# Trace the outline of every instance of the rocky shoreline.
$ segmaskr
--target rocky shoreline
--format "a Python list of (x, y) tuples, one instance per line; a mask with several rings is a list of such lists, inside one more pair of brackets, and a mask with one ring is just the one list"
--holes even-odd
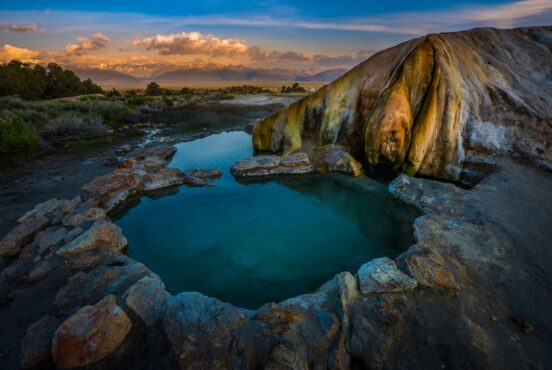
[[(115, 369), (121, 367), (203, 369), (212, 368), (329, 369), (434, 367), (461, 368), (475, 364), (479, 367), (541, 367), (546, 354), (534, 355), (551, 342), (548, 323), (551, 318), (545, 307), (537, 309), (518, 304), (527, 292), (504, 283), (506, 271), (514, 268), (534, 285), (546, 287), (551, 276), (540, 266), (536, 278), (529, 271), (552, 260), (549, 251), (530, 264), (525, 254), (544, 250), (542, 235), (551, 217), (549, 209), (542, 210), (535, 226), (519, 234), (508, 232), (509, 222), (518, 223), (524, 212), (520, 207), (514, 216), (503, 203), (497, 208), (488, 192), (516, 193), (526, 203), (525, 210), (530, 211), (535, 201), (552, 201), (546, 187), (552, 184), (552, 175), (527, 165), (505, 161), (500, 169), (469, 191), (454, 185), (401, 175), (388, 186), (392, 195), (425, 213), (415, 221), (416, 244), (395, 260), (384, 258), (368, 261), (354, 275), (344, 271), (314, 292), (277, 303), (269, 303), (256, 310), (242, 309), (195, 292), (168, 294), (160, 278), (143, 265), (125, 256), (126, 240), (120, 228), (109, 221), (108, 213), (131, 195), (173, 185), (209, 185), (208, 179), (216, 179), (221, 172), (196, 170), (182, 171), (165, 167), (176, 149), (166, 144), (137, 153), (121, 162), (119, 168), (84, 185), (80, 196), (71, 200), (55, 199), (38, 205), (19, 219), (19, 224), (0, 241), (1, 262), (0, 283), (0, 324), (4, 329), (0, 335), (1, 363), (8, 368), (88, 368)], [(518, 179), (520, 173), (539, 177), (541, 190)], [(509, 266), (520, 252), (525, 256), (525, 265)], [(529, 240), (540, 245), (541, 249), (523, 250)], [(441, 345), (447, 346), (447, 351), (435, 355), (433, 351)], [(418, 348), (418, 341), (426, 343), (427, 348)], [(454, 331), (444, 334), (445, 327)], [(436, 325), (448, 321), (442, 328)]]

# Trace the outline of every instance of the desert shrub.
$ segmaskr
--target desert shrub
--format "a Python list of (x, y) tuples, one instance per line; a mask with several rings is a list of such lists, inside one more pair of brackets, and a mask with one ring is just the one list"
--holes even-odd
[(119, 117), (130, 112), (132, 108), (125, 106), (124, 102), (118, 101), (102, 100), (104, 101), (96, 101), (91, 107), (90, 112), (100, 116), (107, 122), (113, 122), (117, 121)]
[(294, 85), (288, 86), (282, 86), (281, 90), (281, 93), (305, 93), (306, 91), (306, 89), (301, 86), (297, 83), (292, 84)]
[(48, 115), (44, 112), (33, 109), (27, 108), (28, 109), (23, 109), (16, 112), (17, 116), (23, 121), (35, 127), (40, 127), (45, 124), (49, 120)]
[(10, 162), (14, 159), (31, 154), (37, 151), (40, 141), (39, 137), (32, 128), (21, 120), (9, 121), (0, 118), (0, 164), (4, 165)]
[(144, 105), (147, 101), (148, 99), (145, 97), (144, 96), (130, 95), (128, 99), (127, 97), (126, 103), (133, 106), (137, 106)]
[(98, 116), (93, 116), (89, 119), (87, 127), (87, 133), (97, 135), (106, 133), (109, 129), (109, 127), (108, 126), (104, 124), (104, 120), (102, 117)]
[(95, 135), (107, 132), (108, 128), (104, 123), (103, 117), (98, 116), (93, 116), (89, 118), (88, 122), (86, 122), (80, 117), (73, 115), (68, 115), (50, 121), (43, 129), (43, 135), (46, 137), (59, 137), (78, 136)]
[(223, 90), (229, 94), (261, 94), (272, 93), (272, 91), (268, 89), (258, 86), (246, 85), (244, 85), (240, 86), (229, 86)]
[(167, 107), (171, 107), (174, 106), (174, 103), (173, 99), (170, 98), (166, 96), (163, 97), (163, 102), (165, 103)]
[(27, 105), (25, 101), (24, 101), (20, 98), (16, 96), (2, 96), (4, 97), (0, 97), (0, 109), (22, 109), (26, 107)]

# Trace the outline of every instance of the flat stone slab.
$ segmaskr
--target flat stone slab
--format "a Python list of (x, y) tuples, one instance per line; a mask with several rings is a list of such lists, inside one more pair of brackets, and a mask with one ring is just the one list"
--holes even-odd
[(412, 289), (417, 286), (417, 281), (400, 271), (397, 267), (394, 261), (386, 257), (375, 259), (361, 266), (358, 272), (358, 279), (361, 292), (365, 294), (376, 293), (397, 292)]
[(162, 166), (166, 165), (171, 157), (176, 151), (177, 149), (173, 146), (165, 144), (161, 144), (154, 147), (144, 149), (132, 156), (119, 163), (119, 168), (128, 168), (132, 167), (139, 162), (148, 160), (154, 162), (152, 161), (157, 161), (161, 167)]
[(135, 173), (128, 169), (122, 169), (112, 172), (114, 173), (96, 177), (81, 188), (81, 198), (84, 200), (93, 199), (101, 207), (109, 210), (128, 197), (128, 195), (136, 191), (140, 186), (140, 184)]
[(146, 174), (143, 178), (144, 190), (147, 191), (151, 191), (164, 188), (183, 184), (184, 180), (184, 176), (182, 172), (178, 169), (174, 168), (163, 168), (156, 172)]
[(49, 224), (49, 220), (45, 217), (41, 215), (36, 215), (26, 219), (11, 230), (4, 238), (0, 240), (0, 257), (8, 257), (17, 255), (26, 244), (32, 241), (37, 233), (45, 228)]
[(257, 177), (275, 175), (281, 175), (302, 174), (311, 173), (315, 171), (314, 167), (307, 154), (302, 152), (287, 156), (263, 155), (245, 158), (238, 161), (233, 164), (230, 169), (231, 174), (238, 178), (242, 178)]

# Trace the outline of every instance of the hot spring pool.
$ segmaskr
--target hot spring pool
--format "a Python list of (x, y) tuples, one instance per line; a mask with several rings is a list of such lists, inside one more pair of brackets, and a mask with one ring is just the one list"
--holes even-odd
[(242, 307), (256, 308), (266, 302), (277, 301), (312, 291), (339, 272), (346, 271), (353, 273), (364, 263), (381, 256), (395, 257), (413, 243), (412, 222), (417, 215), (415, 211), (396, 202), (387, 192), (387, 185), (367, 177), (353, 178), (338, 174), (310, 175), (281, 178), (261, 183), (239, 184), (229, 173), (229, 165), (239, 159), (251, 155), (251, 136), (243, 132), (229, 132), (175, 145), (178, 149), (170, 166), (183, 169), (192, 168), (221, 168), (224, 174), (212, 188), (190, 188), (183, 186), (168, 193), (155, 193), (142, 197), (136, 205), (117, 217), (116, 223), (121, 227), (129, 243), (128, 256), (145, 264), (162, 278), (170, 292), (196, 291)]

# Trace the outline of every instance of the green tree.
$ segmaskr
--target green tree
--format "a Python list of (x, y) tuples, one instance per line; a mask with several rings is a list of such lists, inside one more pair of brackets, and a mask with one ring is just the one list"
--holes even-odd
[(80, 93), (83, 94), (99, 94), (103, 93), (103, 89), (99, 86), (93, 83), (91, 79), (87, 79), (87, 80), (81, 82)]
[(50, 63), (45, 69), (42, 65), (37, 65), (33, 67), (20, 61), (15, 60), (0, 65), (0, 96), (5, 96), (16, 95), (25, 100), (43, 99), (64, 97), (84, 94), (103, 93), (101, 87), (93, 83), (90, 79), (81, 82), (78, 76), (73, 72), (69, 70), (63, 70), (58, 64)]
[(112, 90), (106, 93), (106, 96), (109, 97), (120, 97), (121, 95), (119, 91), (114, 88), (112, 88)]
[(158, 96), (162, 95), (163, 92), (161, 88), (157, 83), (153, 82), (152, 82), (148, 84), (146, 88), (146, 95), (151, 96)]
[(0, 96), (19, 95), (22, 99), (29, 100), (41, 98), (45, 89), (44, 72), (44, 68), (40, 66), (33, 68), (28, 64), (25, 64), (19, 61), (12, 61), (8, 63), (0, 65)]

